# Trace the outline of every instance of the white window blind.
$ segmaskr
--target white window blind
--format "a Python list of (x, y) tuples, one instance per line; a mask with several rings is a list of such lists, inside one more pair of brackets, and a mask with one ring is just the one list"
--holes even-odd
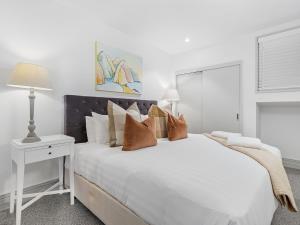
[(300, 28), (291, 30), (258, 38), (258, 91), (282, 90), (287, 89), (300, 89)]

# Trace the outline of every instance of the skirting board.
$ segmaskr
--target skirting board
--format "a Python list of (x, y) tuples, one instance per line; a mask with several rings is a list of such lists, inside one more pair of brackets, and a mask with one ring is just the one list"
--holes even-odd
[(295, 169), (299, 169), (300, 171), (300, 160), (296, 160), (292, 159), (283, 158), (283, 163), (284, 167)]
[[(25, 188), (24, 189), (24, 193), (34, 193), (43, 191), (50, 187), (57, 182), (58, 182), (58, 179), (54, 179), (49, 181), (35, 185)], [(10, 194), (9, 192), (8, 194), (0, 195), (0, 211), (5, 210), (9, 208)], [(30, 198), (22, 200), (25, 202), (29, 200), (30, 200)]]

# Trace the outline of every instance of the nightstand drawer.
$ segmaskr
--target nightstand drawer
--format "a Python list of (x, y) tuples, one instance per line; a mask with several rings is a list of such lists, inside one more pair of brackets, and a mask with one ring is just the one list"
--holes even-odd
[(39, 148), (35, 150), (25, 152), (25, 164), (41, 161), (50, 159), (60, 157), (67, 155), (71, 154), (70, 153), (69, 145), (50, 145), (43, 148)]

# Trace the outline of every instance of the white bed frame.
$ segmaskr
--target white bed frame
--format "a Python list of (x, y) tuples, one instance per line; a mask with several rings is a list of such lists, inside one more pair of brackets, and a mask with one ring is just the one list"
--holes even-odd
[[(95, 215), (106, 225), (148, 225), (142, 218), (138, 216), (132, 211), (117, 200), (98, 186), (96, 184), (92, 183), (83, 177), (75, 173), (74, 177), (75, 197), (84, 205)], [(69, 172), (66, 168), (65, 173), (65, 178), (69, 177)], [(68, 187), (69, 183), (68, 179), (65, 179), (65, 185)]]

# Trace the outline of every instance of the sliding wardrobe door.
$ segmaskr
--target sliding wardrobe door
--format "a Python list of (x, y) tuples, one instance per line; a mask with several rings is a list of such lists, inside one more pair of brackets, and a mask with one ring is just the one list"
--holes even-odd
[(239, 84), (240, 68), (239, 64), (234, 66), (231, 66), (214, 69), (203, 71), (202, 77), (203, 87), (203, 112), (202, 116), (203, 124), (203, 132), (210, 132), (214, 130), (221, 130), (233, 132), (239, 132), (240, 130), (239, 114), (240, 106), (240, 86)]
[(188, 125), (188, 132), (193, 133), (202, 133), (202, 76), (202, 72), (194, 72), (196, 73), (191, 73), (179, 75), (176, 76), (177, 81), (177, 89), (180, 96), (180, 101), (177, 105), (177, 112), (184, 115), (184, 117)]

